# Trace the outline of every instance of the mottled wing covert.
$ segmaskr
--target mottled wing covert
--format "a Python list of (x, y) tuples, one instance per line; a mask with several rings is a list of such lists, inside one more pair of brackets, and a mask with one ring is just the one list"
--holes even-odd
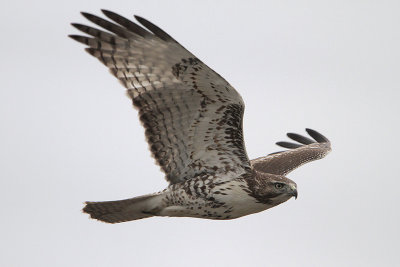
[(106, 65), (128, 90), (128, 94), (132, 99), (134, 106), (138, 108), (140, 119), (145, 128), (145, 132), (152, 154), (165, 173), (168, 181), (176, 183), (189, 179), (206, 172), (210, 174), (225, 173), (215, 177), (227, 177), (240, 175), (249, 171), (250, 165), (245, 149), (242, 133), (242, 121), (244, 106), (242, 99), (235, 89), (216, 73), (179, 44), (166, 33), (145, 19), (136, 16), (136, 18), (145, 28), (115, 13), (103, 10), (103, 12), (112, 22), (87, 13), (82, 13), (86, 18), (107, 31), (80, 24), (71, 24), (76, 28), (90, 36), (71, 35), (70, 37), (88, 46), (87, 51)]
[(315, 140), (293, 133), (288, 133), (287, 136), (298, 143), (284, 142), (277, 142), (277, 145), (290, 149), (290, 150), (274, 153), (267, 156), (251, 160), (251, 164), (255, 170), (262, 172), (279, 175), (285, 175), (304, 164), (325, 157), (331, 150), (331, 148), (329, 140), (321, 134), (311, 129), (306, 129), (307, 133)]

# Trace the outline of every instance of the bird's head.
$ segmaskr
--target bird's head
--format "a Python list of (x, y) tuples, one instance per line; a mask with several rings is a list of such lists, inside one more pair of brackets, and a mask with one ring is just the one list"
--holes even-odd
[(254, 193), (254, 197), (256, 197), (258, 201), (275, 206), (280, 204), (288, 200), (293, 197), (297, 198), (297, 186), (295, 182), (291, 180), (284, 176), (264, 173), (258, 173), (255, 175), (254, 184), (250, 187), (253, 187), (252, 190)]

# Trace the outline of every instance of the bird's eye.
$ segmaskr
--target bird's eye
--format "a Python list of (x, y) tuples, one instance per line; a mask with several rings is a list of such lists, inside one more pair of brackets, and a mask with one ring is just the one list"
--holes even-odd
[(283, 184), (281, 183), (276, 183), (275, 186), (275, 188), (279, 189), (283, 188)]

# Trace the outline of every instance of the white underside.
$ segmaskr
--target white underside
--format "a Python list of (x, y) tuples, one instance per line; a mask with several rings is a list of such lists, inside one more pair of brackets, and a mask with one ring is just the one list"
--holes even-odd
[[(203, 199), (199, 199), (190, 198), (184, 193), (185, 202), (181, 205), (170, 205), (163, 207), (157, 215), (160, 216), (183, 217), (193, 217), (215, 219), (232, 219), (263, 211), (276, 205), (259, 203), (256, 199), (252, 197), (245, 191), (241, 188), (242, 182), (234, 180), (217, 186), (211, 191), (215, 192), (218, 191), (227, 193), (226, 195), (218, 194), (210, 194), (214, 198), (216, 203), (224, 203), (224, 205), (216, 208), (210, 206), (210, 203)], [(205, 218), (204, 214), (213, 214)], [(224, 188), (226, 190), (219, 191)]]

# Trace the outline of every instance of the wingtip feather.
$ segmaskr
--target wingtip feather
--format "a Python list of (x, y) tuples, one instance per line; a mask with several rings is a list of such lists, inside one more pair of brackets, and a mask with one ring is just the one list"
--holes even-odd
[(107, 14), (115, 14), (115, 13), (109, 10), (105, 9), (100, 9), (102, 13), (106, 15)]
[(83, 11), (81, 11), (80, 14), (86, 18), (91, 17), (89, 16), (93, 16), (93, 15), (87, 12)]
[(325, 136), (318, 132), (312, 129), (308, 128), (305, 129), (308, 134), (318, 142), (322, 143), (329, 142), (329, 139), (325, 137)]
[(89, 43), (89, 38), (84, 36), (76, 35), (70, 34), (72, 35), (69, 35), (67, 36), (74, 40), (83, 44), (88, 45)]
[(299, 134), (293, 133), (287, 133), (287, 136), (291, 139), (302, 144), (307, 145), (314, 143), (315, 141), (308, 138)]
[(136, 15), (134, 15), (134, 18), (142, 25), (158, 37), (165, 41), (171, 41), (176, 42), (170, 35), (156, 25), (144, 18), (140, 16)]
[(142, 17), (138, 15), (134, 15), (134, 17), (137, 21), (141, 22), (142, 21), (148, 21)]
[(279, 141), (281, 142), (277, 142), (276, 145), (286, 148), (291, 149), (293, 149), (301, 147), (302, 145), (289, 142), (283, 141)]

